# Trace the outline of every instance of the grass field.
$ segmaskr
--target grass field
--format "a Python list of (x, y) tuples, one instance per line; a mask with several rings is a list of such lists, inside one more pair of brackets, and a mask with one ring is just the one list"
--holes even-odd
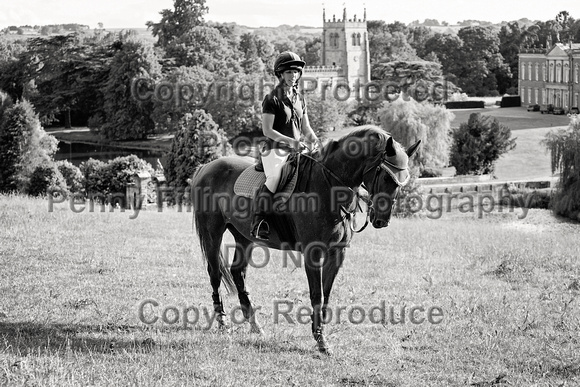
[[(580, 241), (580, 225), (555, 218), (546, 210), (530, 210), (525, 218), (518, 220), (519, 208), (514, 213), (494, 211), (480, 220), (472, 214), (444, 213), (440, 219), (394, 219), (389, 229), (368, 229), (354, 239), (333, 291), (332, 307), (369, 309), (383, 302), (398, 315), (404, 306), (437, 307), (444, 312), (440, 324), (420, 323), (392, 324), (389, 316), (381, 323), (372, 323), (368, 317), (360, 324), (344, 319), (330, 323), (326, 332), (334, 353), (330, 359), (317, 354), (308, 325), (274, 320), (274, 301), (291, 301), (295, 308), (309, 304), (304, 268), (296, 268), (291, 261), (285, 266), (282, 253), (255, 254), (264, 267), (250, 267), (247, 280), (265, 332), (263, 336), (251, 335), (247, 324), (234, 324), (231, 333), (221, 333), (201, 322), (182, 328), (183, 307), (211, 309), (211, 288), (192, 227), (192, 214), (171, 209), (142, 211), (131, 221), (131, 212), (73, 212), (66, 203), (56, 204), (50, 213), (47, 200), (0, 195), (0, 386), (114, 386), (118, 385), (247, 386), (490, 386), (505, 383), (515, 386), (571, 386), (580, 385)], [(148, 320), (172, 306), (178, 308), (179, 322), (146, 324), (138, 316), (139, 305), (150, 298), (159, 303), (157, 308), (148, 307), (144, 315)], [(225, 296), (228, 312), (238, 304), (236, 295)], [(361, 316), (351, 312), (353, 320)]]

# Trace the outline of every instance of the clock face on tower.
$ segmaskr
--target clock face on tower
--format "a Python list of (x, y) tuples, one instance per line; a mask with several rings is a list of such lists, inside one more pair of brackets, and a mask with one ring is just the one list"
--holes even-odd
[(353, 58), (353, 59), (356, 63), (358, 61), (358, 57), (356, 54)]

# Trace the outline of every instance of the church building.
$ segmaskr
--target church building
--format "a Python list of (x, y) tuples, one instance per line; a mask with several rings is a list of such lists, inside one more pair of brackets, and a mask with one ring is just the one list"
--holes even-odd
[(326, 19), (326, 12), (323, 8), (323, 24), (321, 66), (306, 66), (303, 75), (305, 79), (316, 79), (318, 90), (325, 85), (332, 87), (347, 84), (353, 90), (370, 82), (370, 62), (366, 15), (366, 8), (361, 20), (355, 15), (349, 19), (345, 8), (341, 19), (337, 20), (334, 14), (331, 19)]

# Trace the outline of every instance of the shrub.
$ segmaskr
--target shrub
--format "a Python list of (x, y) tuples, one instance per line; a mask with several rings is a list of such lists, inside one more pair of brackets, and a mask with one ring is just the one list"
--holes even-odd
[(450, 125), (454, 115), (443, 106), (434, 106), (428, 103), (419, 103), (413, 100), (404, 101), (400, 98), (386, 105), (378, 113), (382, 128), (391, 133), (395, 140), (407, 147), (413, 144), (418, 140), (422, 140), (421, 146), (410, 162), (412, 166), (418, 166), (420, 170), (427, 168), (436, 168), (448, 166), (449, 158), (449, 151), (451, 143), (450, 130)]
[(62, 175), (65, 181), (69, 191), (72, 193), (77, 193), (83, 191), (84, 187), (84, 177), (79, 167), (78, 167), (66, 160), (62, 160), (55, 163), (58, 169)]
[(48, 190), (59, 190), (68, 194), (67, 185), (65, 179), (59, 170), (56, 164), (51, 162), (49, 165), (40, 165), (35, 168), (30, 177), (30, 180), (28, 185), (27, 194), (34, 196), (40, 196), (46, 194)]
[(556, 132), (551, 131), (547, 134), (543, 144), (551, 151), (551, 162), (552, 174), (557, 170), (561, 171), (558, 189), (552, 200), (553, 210), (558, 214), (569, 217), (573, 219), (580, 220), (580, 119), (576, 114), (570, 117), (570, 126), (566, 129), (561, 129)]
[(511, 130), (506, 126), (502, 124), (494, 117), (486, 116), (479, 113), (471, 114), (467, 123), (463, 123), (456, 129), (452, 132), (453, 142), (451, 149), (451, 163), (456, 169), (456, 174), (461, 175), (472, 174), (477, 175), (493, 173), (495, 164), (498, 158), (503, 154), (515, 148), (515, 139), (511, 139)]
[(219, 129), (217, 124), (213, 121), (212, 116), (201, 110), (195, 110), (194, 113), (186, 113), (180, 122), (181, 129), (176, 133), (172, 143), (170, 152), (165, 156), (166, 166), (164, 170), (166, 179), (169, 184), (178, 187), (187, 187), (187, 179), (192, 177), (195, 170), (199, 165), (207, 163), (231, 152), (231, 146), (228, 144), (225, 132)]
[(134, 155), (128, 155), (130, 156), (118, 157), (105, 163), (91, 158), (86, 162), (81, 163), (80, 170), (84, 178), (84, 186), (86, 194), (100, 194), (104, 195), (115, 194), (125, 194), (127, 184), (131, 182), (131, 176), (135, 173), (143, 171), (153, 174), (153, 169), (150, 164)]

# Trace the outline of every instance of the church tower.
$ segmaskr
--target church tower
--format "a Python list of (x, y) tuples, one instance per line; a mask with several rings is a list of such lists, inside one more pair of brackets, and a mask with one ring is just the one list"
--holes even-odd
[(326, 20), (325, 10), (323, 9), (322, 63), (325, 66), (336, 66), (340, 68), (338, 75), (352, 86), (357, 79), (360, 84), (367, 84), (370, 80), (370, 68), (369, 47), (366, 16), (366, 8), (362, 19), (354, 15), (352, 19), (348, 19), (346, 8), (343, 11), (342, 19), (337, 20), (334, 14), (332, 19)]

